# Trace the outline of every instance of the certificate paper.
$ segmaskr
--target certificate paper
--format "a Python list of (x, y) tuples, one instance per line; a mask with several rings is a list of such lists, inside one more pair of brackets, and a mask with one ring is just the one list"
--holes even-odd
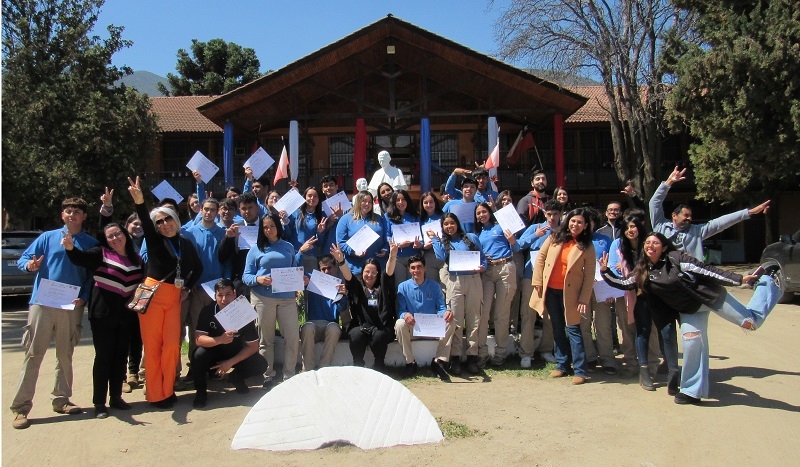
[(480, 251), (449, 250), (449, 265), (448, 270), (452, 272), (465, 271), (477, 271), (480, 267)]
[(220, 169), (210, 160), (199, 151), (197, 151), (185, 166), (191, 170), (198, 172), (203, 183), (207, 183)]
[(77, 299), (80, 291), (80, 286), (71, 285), (42, 278), (39, 284), (35, 303), (44, 306), (68, 310), (74, 310), (73, 300)]
[(619, 298), (624, 296), (625, 291), (620, 289), (615, 288), (606, 283), (604, 280), (598, 263), (595, 270), (595, 281), (593, 285), (593, 289), (595, 294), (595, 301), (602, 302), (609, 298)]
[(165, 198), (173, 198), (179, 205), (184, 198), (164, 179), (159, 185), (152, 189), (152, 193), (161, 201)]
[(201, 286), (204, 292), (213, 300), (215, 300), (215, 295), (214, 288), (215, 284), (222, 278), (218, 278), (212, 280), (205, 283), (202, 283)]
[(359, 231), (349, 239), (346, 243), (353, 251), (359, 254), (366, 251), (374, 242), (381, 237), (367, 225), (363, 225)]
[(352, 203), (348, 198), (345, 192), (342, 191), (337, 193), (324, 201), (323, 200), (322, 208), (326, 216), (331, 216), (337, 206), (341, 205), (341, 209), (343, 213), (347, 213), (352, 207)]
[(493, 213), (498, 223), (504, 231), (508, 230), (514, 233), (518, 232), (526, 227), (515, 208), (511, 203)]
[(413, 223), (403, 224), (391, 224), (393, 239), (394, 243), (399, 244), (409, 241), (413, 243), (415, 239), (422, 240), (420, 225), (417, 221)]
[(472, 203), (452, 204), (450, 207), (450, 211), (457, 216), (459, 220), (462, 225), (475, 222), (475, 215), (474, 211), (477, 203), (473, 202)]
[(244, 168), (250, 167), (252, 169), (253, 175), (256, 179), (260, 178), (275, 162), (273, 158), (260, 146), (243, 165)]
[(441, 338), (445, 336), (446, 323), (444, 317), (437, 314), (419, 313), (414, 314), (415, 322), (413, 334), (416, 337), (432, 337)]
[(241, 295), (221, 310), (214, 316), (226, 331), (238, 331), (246, 325), (255, 320), (258, 316), (255, 310), (245, 297)]
[(240, 235), (239, 235), (237, 244), (240, 250), (246, 249), (250, 249), (257, 246), (257, 242), (258, 230), (258, 226), (242, 226), (240, 225), (238, 229)]
[(426, 243), (430, 243), (431, 241), (430, 237), (428, 237), (428, 231), (433, 231), (435, 235), (441, 239), (442, 237), (442, 233), (441, 222), (438, 220), (432, 221), (423, 225), (421, 230), (425, 239)]
[(325, 297), (334, 301), (339, 294), (338, 285), (342, 283), (342, 280), (334, 276), (322, 272), (318, 270), (313, 270), (308, 286), (308, 291)]
[(284, 211), (288, 214), (292, 214), (302, 206), (305, 202), (304, 197), (294, 188), (292, 188), (275, 203), (273, 206), (277, 212)]
[(286, 268), (272, 268), (270, 274), (272, 281), (272, 292), (275, 293), (300, 291), (304, 290), (304, 284), (303, 275), (304, 271), (303, 267), (290, 267)]

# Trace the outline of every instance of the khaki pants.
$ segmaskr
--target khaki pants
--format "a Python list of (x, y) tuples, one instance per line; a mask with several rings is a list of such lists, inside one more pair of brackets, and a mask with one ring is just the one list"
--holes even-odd
[(549, 314), (545, 314), (543, 321), (543, 332), (540, 341), (536, 344), (534, 335), (537, 316), (536, 311), (531, 308), (529, 304), (533, 289), (531, 279), (522, 279), (521, 302), (520, 333), (520, 357), (528, 357), (532, 358), (537, 347), (540, 353), (553, 353), (554, 349), (554, 341), (552, 325)]
[(509, 331), (510, 305), (516, 290), (516, 267), (512, 260), (502, 264), (488, 266), (487, 270), (483, 273), (482, 282), (483, 298), (478, 339), (479, 343), (479, 357), (488, 357), (487, 339), (490, 313), (494, 324), (496, 345), (495, 355), (503, 358), (507, 357)]
[(304, 323), (300, 330), (300, 334), (302, 345), (302, 349), (303, 367), (304, 371), (309, 371), (317, 368), (316, 364), (315, 347), (316, 342), (324, 342), (323, 351), (320, 359), (319, 368), (330, 366), (332, 360), (341, 334), (341, 330), (337, 323), (323, 320), (316, 320)]
[(275, 330), (276, 320), (279, 325), (284, 341), (284, 356), (283, 375), (286, 380), (294, 375), (298, 356), (299, 338), (299, 332), (298, 311), (296, 302), (293, 298), (281, 299), (270, 298), (251, 291), (251, 304), (258, 313), (259, 351), (262, 357), (266, 360), (267, 368), (264, 374), (265, 379), (275, 377), (274, 358), (275, 354), (274, 350)]
[[(413, 326), (409, 326), (402, 318), (396, 320), (395, 327), (395, 332), (407, 365), (415, 361), (411, 341), (414, 340), (413, 331)], [(439, 339), (436, 354), (436, 359), (448, 362), (450, 357), (452, 342), (452, 337), (456, 329), (456, 321), (454, 318), (450, 323), (446, 323), (445, 332), (445, 336)]]
[[(608, 303), (596, 301), (593, 292), (590, 306), (591, 314), (591, 319), (581, 319), (580, 327), (584, 343), (587, 362), (595, 361), (599, 360), (599, 364), (603, 366), (615, 366), (614, 348), (613, 344), (611, 307)], [(616, 309), (622, 311), (626, 310), (624, 298), (617, 298), (615, 302)], [(596, 340), (596, 347), (592, 335), (592, 329), (594, 329), (594, 336)]]
[(77, 307), (73, 310), (66, 310), (33, 304), (29, 309), (29, 315), (22, 339), (22, 345), (25, 351), (24, 360), (20, 373), (16, 393), (10, 408), (14, 412), (28, 414), (31, 410), (41, 363), (50, 343), (51, 339), (55, 338), (56, 356), (55, 381), (52, 393), (52, 402), (54, 406), (62, 405), (67, 402), (72, 395), (73, 374), (72, 359), (74, 348), (80, 340), (84, 307)]
[(447, 277), (445, 283), (445, 299), (454, 316), (454, 321), (457, 326), (453, 335), (451, 350), (451, 355), (461, 357), (463, 350), (463, 330), (466, 329), (468, 345), (466, 355), (478, 356), (478, 341), (482, 301), (482, 286), (480, 274), (460, 275), (450, 274), (443, 268), (444, 273)]

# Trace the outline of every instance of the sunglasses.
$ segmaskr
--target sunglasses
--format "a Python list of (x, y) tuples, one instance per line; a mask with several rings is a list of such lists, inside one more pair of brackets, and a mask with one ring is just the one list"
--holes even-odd
[(167, 216), (162, 219), (156, 220), (155, 223), (156, 226), (160, 226), (165, 223), (168, 222), (170, 222), (174, 220), (172, 216)]

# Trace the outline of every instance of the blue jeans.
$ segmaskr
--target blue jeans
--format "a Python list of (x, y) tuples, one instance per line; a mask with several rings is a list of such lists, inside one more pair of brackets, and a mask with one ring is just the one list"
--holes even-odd
[(551, 320), (553, 329), (555, 357), (557, 361), (557, 369), (565, 372), (569, 370), (571, 358), (575, 376), (587, 377), (587, 369), (584, 346), (581, 331), (579, 325), (566, 326), (563, 295), (563, 290), (555, 289), (547, 289), (545, 297), (545, 305)]
[(712, 310), (705, 306), (701, 307), (696, 313), (692, 314), (681, 313), (681, 327), (684, 363), (681, 375), (681, 392), (696, 398), (708, 398), (709, 349), (707, 336), (709, 311), (712, 311), (728, 321), (740, 326), (746, 321), (752, 321), (757, 327), (761, 325), (774, 307), (780, 295), (780, 291), (770, 276), (762, 276), (756, 285), (754, 293), (747, 307), (728, 294), (719, 310)]
[(649, 310), (644, 299), (640, 299), (636, 301), (633, 314), (635, 322), (636, 330), (635, 346), (638, 362), (640, 366), (648, 366), (648, 354), (649, 338), (652, 326), (652, 321)]

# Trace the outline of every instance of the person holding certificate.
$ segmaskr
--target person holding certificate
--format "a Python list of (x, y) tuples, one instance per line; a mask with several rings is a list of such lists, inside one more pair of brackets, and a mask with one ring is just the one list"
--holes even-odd
[(267, 365), (258, 353), (259, 340), (254, 320), (249, 322), (239, 329), (226, 329), (216, 317), (221, 312), (236, 299), (233, 281), (227, 279), (221, 279), (214, 284), (215, 302), (204, 307), (201, 311), (193, 337), (197, 346), (193, 356), (192, 374), (196, 391), (193, 407), (204, 408), (207, 402), (207, 378), (209, 370), (215, 370), (218, 375), (223, 375), (232, 369), (227, 378), (233, 382), (237, 393), (248, 393), (249, 389), (246, 382), (247, 377), (262, 373)]
[(408, 378), (416, 375), (418, 368), (411, 343), (416, 328), (422, 331), (417, 335), (424, 336), (431, 336), (436, 334), (424, 332), (417, 322), (417, 317), (422, 321), (423, 315), (432, 315), (445, 322), (438, 321), (444, 328), (443, 336), (439, 338), (439, 342), (435, 356), (431, 362), (431, 370), (443, 381), (451, 381), (444, 367), (450, 359), (450, 353), (453, 336), (459, 328), (452, 312), (447, 306), (440, 286), (435, 282), (428, 280), (425, 276), (425, 261), (421, 255), (414, 255), (409, 261), (409, 267), (412, 278), (400, 284), (397, 291), (398, 301), (398, 318), (395, 324), (395, 330), (406, 364), (403, 377)]
[(289, 241), (300, 254), (300, 264), (304, 267), (304, 274), (309, 274), (316, 269), (322, 243), (325, 238), (327, 227), (327, 219), (323, 214), (319, 193), (315, 187), (307, 187), (303, 194), (305, 201), (298, 210), (291, 214), (285, 227), (284, 238)]
[[(384, 218), (372, 211), (373, 197), (368, 190), (357, 193), (352, 211), (341, 218), (337, 226), (336, 242), (345, 254), (345, 261), (353, 274), (360, 274), (367, 258), (377, 257), (382, 259), (386, 254), (386, 227)], [(359, 245), (357, 251), (348, 244), (348, 240), (355, 236), (364, 225), (373, 231), (379, 237), (369, 245)]]
[(516, 289), (516, 266), (513, 260), (513, 253), (520, 250), (514, 234), (508, 230), (504, 231), (497, 222), (488, 203), (479, 203), (475, 209), (475, 232), (479, 238), (482, 251), (487, 259), (487, 269), (482, 275), (483, 300), (479, 333), (479, 367), (486, 364), (488, 357), (487, 337), (490, 313), (494, 324), (496, 345), (494, 356), (491, 361), (492, 366), (501, 366), (505, 361), (508, 350), (510, 308)]
[(283, 380), (294, 376), (299, 346), (299, 333), (298, 310), (294, 292), (273, 292), (271, 270), (277, 268), (284, 268), (296, 266), (294, 247), (288, 242), (281, 239), (283, 228), (280, 217), (276, 214), (268, 214), (261, 219), (256, 248), (251, 248), (248, 252), (242, 277), (244, 283), (251, 288), (251, 302), (259, 316), (260, 353), (267, 363), (263, 385), (264, 389), (270, 390), (276, 383), (282, 381), (277, 377), (274, 365), (274, 345), (276, 321), (278, 322), (284, 341), (284, 353)]
[[(408, 271), (408, 259), (419, 252), (422, 247), (421, 236), (419, 229), (420, 218), (408, 192), (403, 189), (393, 192), (388, 210), (384, 216), (386, 221), (387, 230), (386, 237), (391, 238), (398, 244), (399, 249), (397, 257), (397, 265), (395, 269), (395, 278), (398, 283), (406, 280), (410, 277)], [(398, 237), (394, 239), (396, 229), (392, 228), (397, 225), (407, 225), (416, 223), (418, 235), (412, 239), (408, 236), (401, 237), (398, 232)]]
[[(142, 261), (135, 249), (129, 233), (119, 224), (110, 222), (110, 216), (101, 215), (100, 245), (86, 250), (75, 248), (72, 235), (65, 235), (62, 242), (68, 258), (74, 264), (94, 271), (94, 285), (88, 313), (95, 352), (93, 371), (93, 401), (96, 418), (107, 418), (109, 412), (106, 406), (107, 396), (110, 407), (126, 411), (132, 407), (121, 398), (122, 386), (120, 382), (125, 380), (126, 365), (132, 331), (139, 333), (138, 319), (135, 312), (127, 308), (127, 303), (142, 279)], [(113, 211), (112, 200), (113, 190), (107, 190), (103, 197), (103, 213)]]
[[(481, 251), (481, 244), (476, 234), (464, 232), (456, 215), (448, 212), (441, 220), (442, 235), (440, 239), (431, 229), (425, 233), (431, 238), (436, 258), (447, 263), (448, 268), (443, 268), (441, 272), (446, 292), (446, 301), (450, 306), (456, 323), (460, 326), (466, 321), (466, 330), (468, 343), (466, 365), (467, 371), (472, 374), (480, 373), (477, 365), (482, 295), (481, 273), (486, 269), (486, 258)], [(464, 269), (456, 266), (454, 260), (451, 268), (451, 253), (469, 251), (479, 252), (479, 267), (472, 269)], [(451, 348), (450, 371), (457, 376), (461, 374), (462, 335), (460, 330), (454, 334)]]
[(138, 177), (135, 182), (129, 178), (128, 190), (135, 204), (136, 211), (141, 219), (149, 255), (145, 285), (151, 286), (161, 282), (145, 314), (138, 314), (144, 349), (147, 384), (146, 399), (157, 408), (168, 409), (177, 401), (174, 391), (176, 368), (180, 362), (181, 305), (203, 273), (202, 263), (191, 241), (181, 237), (177, 213), (173, 208), (164, 206), (155, 208), (148, 213)]
[(336, 260), (347, 286), (348, 296), (352, 318), (347, 331), (349, 337), (350, 349), (355, 366), (365, 366), (364, 356), (368, 345), (374, 356), (373, 370), (385, 372), (385, 357), (388, 346), (395, 338), (394, 328), (396, 313), (396, 291), (394, 273), (398, 246), (390, 241), (389, 257), (386, 264), (385, 273), (381, 275), (379, 262), (373, 258), (368, 258), (365, 262), (360, 277), (353, 275), (345, 261), (345, 256), (341, 249), (335, 244), (331, 246), (331, 253)]
[[(323, 255), (319, 261), (319, 270), (313, 272), (306, 293), (306, 321), (300, 329), (301, 342), (302, 348), (303, 371), (310, 371), (330, 365), (333, 359), (338, 341), (341, 335), (341, 329), (338, 324), (340, 316), (347, 306), (347, 302), (345, 286), (339, 278), (340, 272), (332, 255)], [(324, 342), (323, 350), (319, 360), (319, 365), (316, 364), (315, 346), (316, 342)]]
[(424, 241), (423, 248), (423, 255), (426, 261), (426, 277), (435, 282), (439, 282), (444, 288), (444, 281), (441, 277), (440, 272), (445, 263), (436, 257), (431, 238), (427, 235), (428, 229), (433, 228), (435, 232), (441, 231), (441, 220), (443, 216), (442, 203), (433, 192), (429, 191), (421, 194), (419, 202), (420, 223)]
[(567, 375), (571, 361), (574, 372), (572, 384), (579, 385), (588, 381), (588, 370), (581, 330), (579, 325), (583, 315), (587, 313), (593, 289), (596, 261), (589, 218), (581, 208), (569, 212), (564, 220), (552, 234), (546, 239), (539, 252), (534, 266), (532, 282), (534, 291), (531, 296), (530, 305), (540, 315), (549, 314), (552, 322), (555, 344), (556, 369), (551, 372), (551, 378), (557, 378)]
[[(67, 198), (62, 202), (61, 218), (64, 223), (63, 228), (42, 233), (23, 253), (17, 262), (19, 270), (37, 272), (29, 305), (28, 320), (23, 337), (24, 359), (16, 391), (10, 408), (14, 415), (13, 428), (24, 429), (31, 426), (27, 416), (31, 410), (40, 367), (51, 340), (55, 338), (56, 356), (57, 360), (55, 384), (51, 406), (56, 413), (77, 414), (82, 412), (81, 408), (71, 402), (73, 377), (72, 368), (72, 356), (81, 334), (81, 321), (85, 304), (88, 300), (91, 288), (91, 278), (86, 269), (71, 263), (60, 243), (66, 234), (71, 235), (75, 246), (80, 249), (87, 249), (97, 246), (97, 240), (83, 230), (83, 223), (87, 217), (87, 202), (80, 198)], [(44, 279), (81, 288), (78, 296), (72, 300), (73, 309), (56, 308), (55, 304), (43, 305), (44, 300), (40, 300), (39, 291)], [(70, 306), (68, 302), (61, 306)]]

